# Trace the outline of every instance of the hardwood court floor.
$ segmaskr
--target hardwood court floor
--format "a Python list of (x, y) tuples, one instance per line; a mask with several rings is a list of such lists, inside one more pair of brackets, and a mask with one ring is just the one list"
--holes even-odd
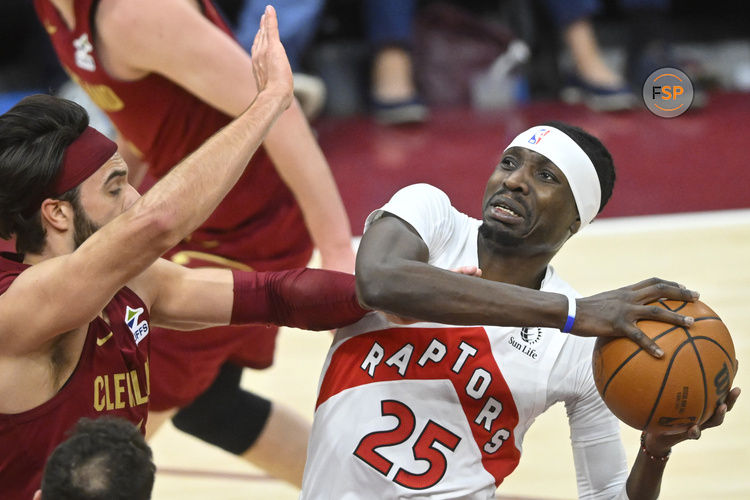
[[(750, 498), (750, 434), (746, 424), (750, 419), (750, 372), (746, 364), (750, 358), (750, 273), (750, 210), (603, 220), (595, 223), (569, 242), (553, 263), (561, 274), (585, 295), (632, 283), (651, 276), (673, 279), (701, 292), (701, 298), (721, 316), (732, 333), (738, 358), (741, 364), (735, 383), (746, 391), (721, 428), (706, 431), (699, 441), (686, 442), (676, 447), (666, 471), (661, 498), (665, 500), (745, 500)], [(245, 463), (179, 432), (167, 423), (156, 435), (152, 443), (159, 469), (154, 495), (154, 500), (231, 499), (295, 499), (298, 494), (296, 490), (269, 478)], [(563, 407), (557, 404), (532, 426), (524, 441), (524, 453), (519, 468), (499, 487), (498, 496), (504, 498), (557, 500), (576, 498), (575, 476), (568, 438), (569, 434)], [(319, 372), (330, 340), (330, 334), (282, 330), (275, 367), (263, 372), (246, 372), (242, 384), (270, 397), (283, 400), (312, 418)], [(622, 432), (630, 464), (638, 449), (638, 432), (624, 426)]]

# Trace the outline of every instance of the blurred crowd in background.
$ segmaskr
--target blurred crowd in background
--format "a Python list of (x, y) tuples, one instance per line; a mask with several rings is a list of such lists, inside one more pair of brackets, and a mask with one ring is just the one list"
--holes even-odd
[[(595, 111), (614, 112), (642, 106), (641, 88), (649, 73), (660, 67), (678, 67), (690, 76), (697, 91), (693, 106), (703, 106), (710, 91), (750, 91), (750, 29), (737, 13), (742, 5), (736, 0), (717, 5), (697, 0), (577, 0), (573, 1), (543, 0), (277, 0), (282, 36), (295, 72), (296, 93), (308, 117), (368, 114), (386, 125), (413, 124), (428, 120), (430, 109), (448, 106), (469, 106), (487, 111), (536, 100), (555, 99), (584, 104)], [(5, 110), (21, 96), (34, 91), (58, 92), (67, 82), (28, 0), (6, 0), (0, 4), (0, 110)], [(262, 8), (270, 0), (214, 0), (235, 30), (239, 42), (249, 50)]]

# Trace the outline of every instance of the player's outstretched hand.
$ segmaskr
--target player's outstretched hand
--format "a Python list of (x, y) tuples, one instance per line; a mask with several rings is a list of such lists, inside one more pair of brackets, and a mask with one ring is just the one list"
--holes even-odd
[(275, 9), (268, 5), (260, 21), (260, 25), (251, 50), (251, 56), (254, 75), (259, 92), (270, 92), (280, 97), (285, 109), (291, 104), (293, 95), (293, 82), (292, 73), (286, 53), (279, 36), (277, 15)]
[(722, 424), (726, 415), (732, 408), (736, 402), (741, 392), (739, 387), (734, 387), (728, 394), (725, 401), (717, 406), (712, 416), (700, 426), (694, 425), (685, 430), (685, 428), (676, 433), (657, 434), (653, 433), (646, 433), (644, 437), (644, 445), (649, 453), (656, 456), (665, 456), (673, 446), (683, 441), (690, 439), (699, 439), (703, 430), (709, 428), (718, 426)]
[(640, 320), (654, 320), (682, 326), (689, 326), (693, 324), (694, 319), (660, 307), (645, 305), (660, 299), (668, 299), (693, 302), (698, 299), (699, 294), (677, 283), (656, 278), (651, 278), (629, 286), (583, 298), (577, 300), (577, 309), (576, 318), (571, 333), (583, 336), (604, 336), (611, 337), (627, 336), (655, 357), (662, 357), (663, 351), (637, 327), (636, 322)]

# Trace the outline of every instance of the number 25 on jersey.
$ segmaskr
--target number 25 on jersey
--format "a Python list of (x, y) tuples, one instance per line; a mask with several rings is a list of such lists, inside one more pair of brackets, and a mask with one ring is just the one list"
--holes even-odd
[[(418, 460), (424, 460), (428, 462), (427, 470), (422, 473), (413, 473), (399, 467), (393, 478), (394, 482), (409, 489), (422, 490), (432, 487), (440, 481), (446, 472), (447, 460), (443, 452), (434, 445), (439, 443), (453, 452), (461, 440), (460, 437), (430, 419), (420, 433), (412, 449), (414, 458)], [(404, 403), (394, 400), (383, 400), (381, 404), (381, 416), (394, 416), (398, 421), (397, 426), (393, 429), (385, 431), (376, 431), (366, 435), (360, 441), (353, 454), (382, 474), (387, 477), (395, 465), (375, 450), (379, 448), (397, 445), (407, 441), (415, 432), (415, 417), (413, 411)]]

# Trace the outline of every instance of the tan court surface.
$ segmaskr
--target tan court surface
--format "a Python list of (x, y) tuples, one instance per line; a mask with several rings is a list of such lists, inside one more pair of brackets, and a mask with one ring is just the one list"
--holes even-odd
[[(750, 210), (599, 221), (569, 242), (553, 263), (561, 274), (585, 295), (632, 283), (651, 276), (658, 276), (679, 281), (701, 292), (701, 298), (719, 314), (732, 332), (740, 368), (735, 383), (746, 391), (721, 428), (706, 431), (699, 441), (686, 442), (676, 447), (667, 467), (661, 498), (666, 500), (689, 499), (746, 500), (750, 497), (750, 367)], [(231, 499), (294, 499), (299, 495), (296, 490), (270, 478), (233, 456), (207, 446), (166, 424), (156, 435), (152, 442), (159, 471), (154, 493), (154, 500)], [(548, 500), (576, 498), (575, 476), (563, 407), (558, 405), (538, 419), (527, 434), (520, 466), (500, 487), (497, 496)], [(283, 400), (312, 419), (319, 371), (331, 338), (329, 334), (282, 329), (275, 367), (263, 372), (246, 371), (242, 384), (264, 395)], [(623, 426), (623, 438), (631, 464), (638, 447), (638, 431)]]

